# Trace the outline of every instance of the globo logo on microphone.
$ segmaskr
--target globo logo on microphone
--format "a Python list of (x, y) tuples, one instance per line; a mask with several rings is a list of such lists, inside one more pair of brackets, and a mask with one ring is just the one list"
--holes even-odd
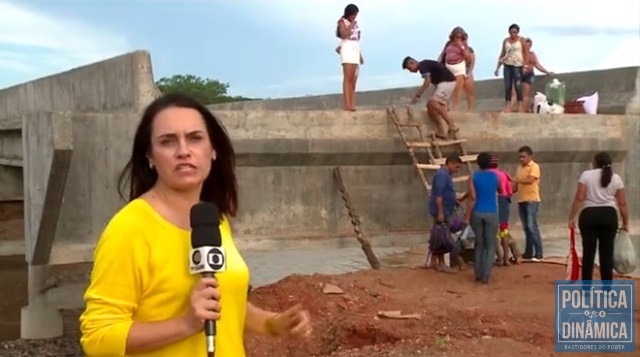
[(222, 272), (226, 270), (226, 265), (225, 252), (223, 247), (215, 247), (206, 246), (195, 249), (193, 249), (190, 256), (190, 273), (195, 274), (207, 272)]

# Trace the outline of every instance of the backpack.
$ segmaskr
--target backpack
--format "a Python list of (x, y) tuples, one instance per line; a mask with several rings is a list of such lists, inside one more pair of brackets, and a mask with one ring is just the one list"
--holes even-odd
[(454, 242), (452, 238), (449, 226), (445, 223), (435, 223), (430, 233), (429, 246), (429, 251), (433, 254), (439, 255), (442, 254), (450, 253), (453, 248)]

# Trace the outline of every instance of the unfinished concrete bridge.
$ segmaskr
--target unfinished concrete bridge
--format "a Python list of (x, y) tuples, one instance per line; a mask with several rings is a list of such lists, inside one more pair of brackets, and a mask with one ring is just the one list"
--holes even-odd
[[(142, 50), (59, 74), (0, 90), (0, 201), (24, 203), (23, 231), (14, 236), (2, 238), (1, 245), (18, 247), (28, 263), (29, 276), (28, 298), (21, 314), (21, 336), (28, 339), (59, 336), (77, 328), (77, 313), (83, 306), (82, 297), (95, 243), (110, 217), (124, 204), (117, 196), (116, 178), (129, 156), (133, 134), (143, 108), (159, 94), (154, 84), (150, 54)], [(240, 192), (240, 213), (233, 226), (239, 247), (316, 238), (351, 236), (351, 227), (333, 177), (333, 169), (340, 165), (362, 220), (375, 245), (375, 237), (427, 230), (425, 196), (416, 193), (424, 192), (405, 149), (383, 108), (389, 103), (405, 104), (414, 92), (411, 87), (358, 93), (359, 112), (347, 113), (340, 110), (340, 94), (226, 104), (209, 107), (225, 124), (237, 149)], [(471, 152), (490, 151), (501, 155), (503, 166), (514, 171), (517, 147), (531, 145), (543, 170), (541, 220), (543, 228), (564, 224), (580, 172), (588, 167), (594, 152), (605, 149), (613, 155), (615, 170), (624, 176), (634, 227), (638, 227), (640, 211), (640, 73), (638, 67), (556, 75), (567, 84), (569, 98), (600, 92), (599, 115), (563, 115), (495, 114), (502, 106), (502, 80), (477, 81), (477, 114), (455, 114)], [(546, 80), (536, 80), (537, 90)]]

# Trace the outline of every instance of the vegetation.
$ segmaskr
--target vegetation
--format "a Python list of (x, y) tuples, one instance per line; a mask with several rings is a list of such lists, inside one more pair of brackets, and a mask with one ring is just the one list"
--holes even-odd
[(179, 92), (193, 96), (205, 104), (216, 104), (240, 101), (252, 100), (253, 99), (240, 96), (228, 96), (227, 91), (230, 84), (221, 82), (217, 80), (199, 77), (194, 75), (187, 74), (185, 75), (179, 74), (168, 77), (164, 77), (157, 81), (156, 85), (161, 92), (165, 94)]

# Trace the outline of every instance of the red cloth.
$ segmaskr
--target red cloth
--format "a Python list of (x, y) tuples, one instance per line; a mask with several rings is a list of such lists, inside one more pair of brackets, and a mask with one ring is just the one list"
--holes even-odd
[(566, 280), (578, 280), (580, 276), (580, 263), (577, 252), (575, 246), (575, 229), (573, 226), (570, 230), (570, 250), (567, 265), (567, 275)]

